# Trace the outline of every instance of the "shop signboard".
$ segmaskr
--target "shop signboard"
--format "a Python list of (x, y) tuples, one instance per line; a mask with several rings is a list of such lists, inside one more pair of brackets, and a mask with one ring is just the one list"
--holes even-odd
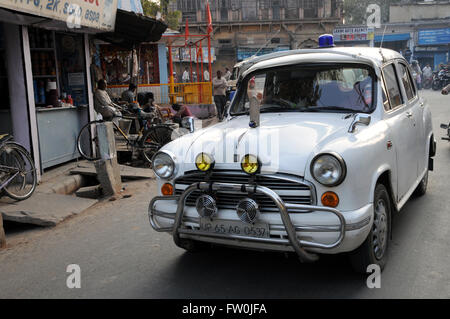
[(418, 35), (418, 44), (421, 45), (430, 45), (449, 44), (450, 42), (450, 28), (443, 28), (439, 29), (425, 29), (419, 30)]
[(68, 28), (74, 28), (87, 27), (105, 31), (113, 31), (115, 23), (117, 8), (117, 0), (0, 0), (0, 7), (11, 9), (17, 11), (62, 21), (66, 22)]
[(359, 27), (341, 27), (333, 29), (333, 37), (336, 42), (355, 41), (369, 41), (374, 39), (374, 27), (361, 26)]

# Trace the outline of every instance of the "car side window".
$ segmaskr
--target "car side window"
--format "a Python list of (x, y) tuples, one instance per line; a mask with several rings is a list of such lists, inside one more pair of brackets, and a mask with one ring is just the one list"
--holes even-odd
[(412, 83), (411, 77), (408, 70), (407, 66), (402, 63), (399, 63), (400, 69), (400, 76), (402, 80), (403, 86), (404, 86), (407, 98), (409, 100), (413, 99), (415, 97), (414, 86)]
[(395, 69), (394, 64), (391, 63), (383, 68), (383, 73), (386, 87), (389, 101), (390, 101), (391, 109), (394, 109), (400, 105), (402, 105), (404, 102), (400, 91), (397, 73)]

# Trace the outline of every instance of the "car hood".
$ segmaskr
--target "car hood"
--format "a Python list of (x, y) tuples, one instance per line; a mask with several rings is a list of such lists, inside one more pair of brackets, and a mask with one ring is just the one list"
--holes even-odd
[[(348, 137), (347, 130), (352, 121), (353, 117), (347, 114), (337, 113), (266, 113), (261, 115), (259, 128), (249, 128), (249, 116), (240, 116), (224, 122), (220, 123), (191, 135), (191, 139), (186, 136), (176, 146), (177, 150), (185, 165), (184, 170), (195, 169), (194, 159), (201, 151), (210, 154), (215, 158), (215, 169), (240, 169), (240, 161), (244, 155), (249, 154), (257, 155), (262, 165), (262, 172), (281, 172), (304, 176), (305, 169), (311, 156), (322, 150), (330, 139), (334, 140)], [(180, 146), (185, 150), (180, 154)]]

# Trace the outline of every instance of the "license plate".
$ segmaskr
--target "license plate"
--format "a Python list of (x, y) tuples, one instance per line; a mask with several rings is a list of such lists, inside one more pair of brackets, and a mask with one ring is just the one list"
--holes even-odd
[(237, 235), (260, 238), (269, 238), (269, 225), (264, 223), (247, 224), (240, 221), (224, 220), (212, 220), (205, 218), (201, 218), (200, 223), (200, 230), (202, 231), (220, 234)]

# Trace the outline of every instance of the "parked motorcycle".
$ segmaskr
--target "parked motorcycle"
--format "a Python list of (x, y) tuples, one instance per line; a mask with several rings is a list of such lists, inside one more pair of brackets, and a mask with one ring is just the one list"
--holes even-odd
[(441, 89), (450, 83), (450, 71), (448, 67), (446, 67), (437, 72), (433, 73), (432, 89), (436, 91)]

